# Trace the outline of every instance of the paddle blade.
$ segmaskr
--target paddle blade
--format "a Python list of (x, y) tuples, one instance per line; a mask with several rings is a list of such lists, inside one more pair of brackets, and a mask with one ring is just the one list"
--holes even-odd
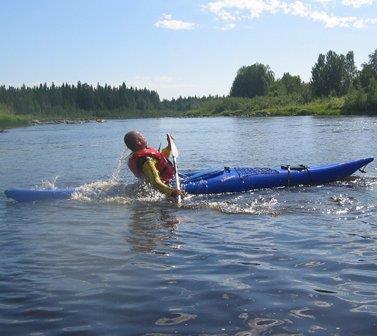
[(170, 141), (171, 149), (171, 153), (173, 157), (177, 158), (179, 154), (178, 149), (171, 135), (168, 135)]

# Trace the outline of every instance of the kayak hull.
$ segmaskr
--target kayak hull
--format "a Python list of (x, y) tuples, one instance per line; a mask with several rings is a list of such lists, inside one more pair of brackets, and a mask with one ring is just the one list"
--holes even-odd
[(15, 200), (19, 202), (28, 202), (40, 200), (68, 199), (70, 198), (75, 191), (75, 188), (59, 189), (47, 189), (45, 190), (29, 189), (13, 188), (7, 190), (4, 192), (7, 198)]
[(272, 188), (301, 185), (315, 185), (327, 183), (343, 179), (351, 175), (374, 160), (371, 158), (367, 158), (345, 163), (324, 165), (313, 167), (304, 168), (300, 170), (260, 168), (225, 168), (222, 170), (200, 174), (189, 175), (186, 179), (183, 177), (182, 185), (185, 191), (190, 194), (206, 194), (230, 192), (241, 192), (256, 189)]
[[(373, 158), (366, 158), (345, 163), (324, 165), (309, 167), (304, 167), (300, 170), (277, 168), (279, 169), (263, 168), (225, 168), (220, 170), (216, 170), (193, 172), (188, 172), (180, 175), (182, 189), (189, 194), (209, 194), (239, 192), (258, 189), (272, 188), (303, 185), (317, 185), (331, 182), (341, 180), (351, 175), (368, 164), (373, 161)], [(65, 199), (69, 199), (76, 190), (75, 188), (44, 190), (12, 188), (5, 191), (5, 195), (9, 198), (21, 202), (26, 202), (44, 200)]]

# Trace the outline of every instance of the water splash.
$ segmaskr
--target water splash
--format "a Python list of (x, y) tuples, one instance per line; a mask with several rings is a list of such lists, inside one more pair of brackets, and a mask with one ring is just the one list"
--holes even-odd
[(375, 176), (351, 176), (343, 180), (331, 183), (331, 185), (333, 185), (351, 188), (356, 187), (366, 188), (370, 190), (374, 189), (377, 185), (377, 177)]
[(341, 195), (334, 195), (330, 197), (330, 200), (335, 203), (341, 206), (351, 205), (355, 203), (355, 199), (354, 198), (347, 195), (339, 194)]
[(120, 173), (122, 169), (122, 166), (128, 156), (128, 149), (126, 148), (124, 148), (121, 153), (117, 160), (116, 165), (112, 174), (110, 178), (111, 181), (117, 181), (119, 178)]
[(57, 186), (57, 181), (59, 177), (60, 176), (56, 176), (52, 179), (54, 180), (42, 180), (41, 185), (36, 187), (37, 189), (46, 190), (53, 190), (57, 189), (56, 184)]
[(129, 203), (131, 198), (130, 195), (132, 191), (127, 185), (122, 184), (119, 180), (119, 176), (122, 169), (123, 164), (128, 155), (128, 150), (124, 148), (117, 159), (115, 167), (109, 179), (96, 181), (83, 185), (77, 188), (75, 192), (71, 197), (72, 199), (84, 202), (97, 201), (101, 201), (108, 202), (112, 199), (121, 199), (123, 203)]
[(145, 182), (141, 180), (136, 184), (137, 188), (136, 187), (134, 191), (135, 195), (135, 199), (142, 202), (160, 202), (166, 199), (165, 195), (160, 192), (148, 183)]
[(267, 198), (259, 196), (250, 202), (244, 203), (245, 204), (240, 203), (224, 202), (209, 202), (208, 204), (209, 208), (220, 211), (224, 213), (233, 214), (242, 214), (240, 213), (249, 214), (254, 214), (259, 215), (263, 214), (276, 215), (278, 210), (274, 207), (278, 204), (278, 200), (273, 197)]
[(126, 186), (112, 179), (101, 181), (96, 181), (91, 183), (85, 184), (77, 188), (75, 192), (72, 194), (71, 198), (82, 202), (101, 201), (106, 201), (106, 198), (113, 197), (120, 195), (126, 199), (125, 192), (124, 190)]
[[(277, 215), (279, 211), (278, 208), (279, 203), (274, 195), (268, 196), (257, 195), (255, 198), (254, 193), (246, 193), (238, 196), (226, 194), (200, 196), (192, 195), (184, 199), (183, 207), (194, 209), (203, 208), (207, 208), (228, 214), (252, 214), (259, 215), (263, 214), (272, 215)], [(230, 196), (232, 200), (227, 200)], [(250, 194), (252, 198), (250, 201)]]
[[(204, 208), (210, 209), (228, 214), (238, 214), (259, 215), (278, 216), (289, 213), (294, 214), (300, 213), (305, 214), (309, 213), (333, 216), (343, 219), (365, 216), (365, 214), (375, 211), (377, 207), (373, 201), (366, 196), (365, 191), (375, 188), (377, 180), (375, 177), (367, 177), (354, 177), (345, 181), (341, 181), (319, 186), (313, 186), (305, 187), (301, 186), (289, 188), (253, 191), (239, 194), (197, 195), (191, 195), (184, 200), (184, 207), (193, 209)], [(357, 188), (360, 192), (359, 197), (353, 196), (348, 193), (349, 188)]]

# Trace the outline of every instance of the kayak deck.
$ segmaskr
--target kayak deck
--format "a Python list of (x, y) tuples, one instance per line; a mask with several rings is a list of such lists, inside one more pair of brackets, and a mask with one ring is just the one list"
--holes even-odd
[(345, 163), (324, 165), (311, 167), (302, 166), (300, 171), (289, 167), (276, 169), (266, 168), (225, 168), (221, 170), (210, 172), (191, 174), (183, 177), (182, 185), (185, 191), (190, 194), (205, 194), (231, 192), (239, 192), (256, 189), (273, 188), (288, 186), (305, 185), (315, 185), (327, 183), (343, 179), (351, 175), (374, 160), (371, 158), (366, 158)]

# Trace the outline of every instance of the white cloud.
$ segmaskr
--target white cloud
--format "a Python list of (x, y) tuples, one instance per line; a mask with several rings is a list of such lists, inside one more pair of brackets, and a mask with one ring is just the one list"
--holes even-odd
[(224, 24), (220, 29), (225, 31), (226, 30), (230, 30), (234, 29), (236, 25), (233, 23), (226, 23), (228, 24)]
[(174, 30), (190, 30), (195, 29), (196, 25), (195, 23), (177, 20), (174, 20), (170, 14), (163, 14), (161, 18), (153, 25), (158, 28), (162, 28)]
[(342, 0), (342, 4), (346, 6), (350, 6), (356, 8), (357, 8), (368, 5), (372, 5), (374, 1), (375, 0)]
[[(232, 29), (237, 21), (260, 18), (262, 14), (272, 14), (281, 13), (287, 15), (305, 18), (315, 22), (319, 22), (328, 28), (342, 27), (343, 28), (349, 27), (358, 28), (363, 28), (371, 24), (377, 24), (377, 19), (373, 18), (363, 18), (351, 16), (337, 16), (315, 8), (309, 3), (297, 0), (289, 2), (282, 0), (216, 0), (209, 3), (202, 8), (215, 15), (216, 19), (223, 22), (227, 26), (232, 25)], [(373, 0), (341, 0), (345, 3), (362, 3), (373, 2)], [(322, 5), (331, 0), (318, 0)]]

